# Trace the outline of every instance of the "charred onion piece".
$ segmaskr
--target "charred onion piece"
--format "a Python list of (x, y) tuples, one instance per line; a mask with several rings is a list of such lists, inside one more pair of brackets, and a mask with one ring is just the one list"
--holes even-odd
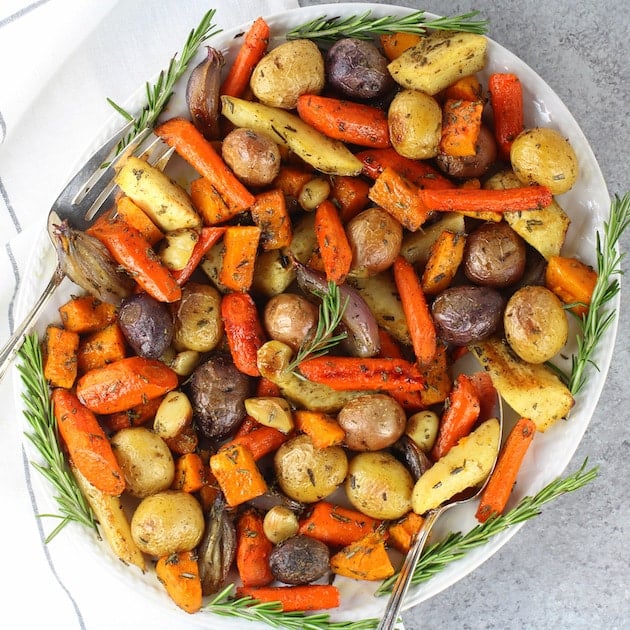
[(402, 435), (392, 447), (393, 454), (406, 466), (415, 481), (431, 467), (433, 463), (425, 453), (417, 445), (413, 440), (406, 435)]
[(118, 305), (122, 299), (131, 295), (135, 283), (120, 267), (112, 258), (107, 249), (98, 239), (84, 232), (73, 229), (65, 219), (59, 224), (53, 226), (54, 240), (61, 268), (68, 278), (92, 295), (102, 301)]
[(208, 57), (194, 68), (188, 80), (186, 92), (186, 99), (193, 123), (209, 141), (220, 137), (219, 120), (219, 109), (220, 101), (219, 94), (221, 82), (221, 70), (224, 64), (224, 59), (221, 53), (208, 45)]
[(198, 550), (198, 562), (203, 594), (207, 595), (215, 593), (223, 587), (226, 581), (228, 573), (234, 559), (236, 547), (236, 533), (234, 525), (225, 508), (225, 502), (221, 494), (215, 501), (206, 517), (206, 528), (204, 536)]
[[(348, 335), (343, 343), (346, 350), (350, 355), (364, 358), (377, 355), (380, 350), (380, 342), (377, 323), (375, 318), (368, 306), (358, 292), (347, 284), (340, 284), (339, 288), (341, 303), (347, 303), (342, 319), (342, 323)], [(303, 292), (315, 294), (327, 292), (327, 281), (325, 275), (294, 260), (298, 285)]]

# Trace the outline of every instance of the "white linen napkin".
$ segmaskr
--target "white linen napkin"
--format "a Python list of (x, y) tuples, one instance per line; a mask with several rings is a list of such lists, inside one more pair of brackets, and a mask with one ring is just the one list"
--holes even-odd
[[(201, 0), (159, 0), (100, 0), (96, 2), (78, 2), (71, 0), (5, 0), (0, 6), (0, 261), (4, 272), (0, 280), (0, 344), (4, 343), (16, 324), (15, 301), (27, 262), (35, 247), (50, 206), (86, 148), (114, 114), (105, 97), (122, 104), (140, 86), (166, 66), (211, 5)], [(24, 423), (14, 408), (12, 375), (10, 371), (0, 385), (0, 481), (3, 503), (0, 525), (4, 569), (1, 573), (3, 627), (84, 629), (131, 628), (175, 629), (200, 627), (243, 628), (243, 622), (206, 620), (153, 604), (142, 595), (134, 593), (133, 581), (120, 581), (108, 567), (93, 562), (69, 529), (46, 546), (43, 539), (56, 523), (34, 517), (41, 509), (36, 500), (44, 482), (29, 464), (23, 444)], [(241, 0), (218, 3), (215, 23), (225, 29), (299, 6), (295, 0)], [(88, 566), (77, 560), (77, 555), (86, 555)]]

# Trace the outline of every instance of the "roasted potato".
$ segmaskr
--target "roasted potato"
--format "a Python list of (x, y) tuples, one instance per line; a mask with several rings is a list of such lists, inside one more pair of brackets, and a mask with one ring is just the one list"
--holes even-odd
[(205, 524), (202, 509), (198, 501), (189, 493), (172, 490), (168, 490), (151, 495), (143, 499), (137, 507), (131, 519), (131, 531), (133, 539), (142, 552), (154, 557), (167, 556), (175, 552), (192, 550), (198, 545), (202, 538)]
[(173, 482), (175, 470), (173, 457), (169, 448), (162, 438), (146, 427), (129, 427), (116, 432), (111, 438), (111, 444), (117, 460), (124, 474), (127, 492), (133, 496), (143, 498), (169, 488)]
[(277, 145), (268, 135), (251, 129), (239, 128), (232, 131), (223, 139), (221, 147), (222, 157), (238, 178), (245, 184), (256, 187), (268, 185), (273, 181), (279, 172), (281, 161), (280, 152)]
[(290, 110), (296, 107), (298, 97), (303, 94), (319, 94), (323, 88), (325, 83), (324, 64), (324, 59), (318, 47), (311, 40), (299, 39), (286, 42), (271, 50), (255, 67), (251, 77), (250, 84), (252, 91), (259, 101), (269, 106)]
[(116, 172), (115, 181), (124, 193), (134, 201), (162, 231), (167, 232), (183, 228), (200, 228), (202, 223), (201, 218), (194, 208), (192, 203), (186, 191), (177, 184), (172, 181), (158, 169), (153, 167), (143, 160), (130, 155)]
[(440, 106), (433, 97), (423, 92), (415, 90), (402, 90), (393, 99), (388, 110), (388, 122), (391, 142), (397, 152), (406, 157), (414, 159), (427, 159), (435, 157), (438, 153), (439, 142), (441, 137), (442, 113)]
[(412, 497), (412, 506), (415, 513), (422, 514), (436, 508), (460, 492), (481, 484), (491, 472), (500, 447), (501, 439), (501, 430), (499, 421), (494, 417), (483, 423), (469, 435), (463, 438), (430, 468), (426, 471), (414, 485)]
[(510, 160), (513, 171), (521, 182), (526, 185), (534, 183), (545, 186), (550, 190), (553, 195), (558, 195), (566, 192), (572, 188), (578, 177), (578, 162), (576, 154), (568, 140), (553, 128), (539, 127), (522, 131), (513, 142), (510, 152)]
[(283, 492), (290, 498), (305, 503), (313, 503), (330, 495), (343, 483), (348, 471), (348, 462), (345, 452), (342, 447), (334, 446), (321, 449), (315, 447), (310, 437), (306, 435), (298, 435), (281, 445), (274, 455), (274, 466), (279, 485)]
[(406, 424), (406, 414), (401, 405), (391, 396), (384, 394), (366, 394), (351, 401), (344, 406), (336, 417), (338, 422), (345, 432), (345, 445), (350, 449), (356, 451), (374, 451), (381, 450), (390, 446), (396, 442), (404, 432)]
[(461, 77), (479, 72), (485, 66), (486, 58), (487, 41), (484, 36), (465, 32), (450, 32), (437, 30), (420, 39), (418, 44), (407, 50), (389, 64), (388, 68), (394, 80), (404, 88), (418, 90), (430, 95), (435, 95)]
[(192, 422), (193, 412), (192, 406), (188, 397), (185, 393), (179, 390), (172, 390), (165, 395), (160, 404), (156, 413), (153, 423), (153, 431), (160, 437), (166, 440), (173, 438), (182, 432)]
[(175, 313), (175, 329), (173, 342), (178, 350), (192, 350), (200, 352), (209, 352), (218, 346), (223, 334), (223, 325), (220, 310), (221, 297), (218, 291), (208, 284), (203, 284), (196, 282), (189, 282), (182, 288), (182, 296)]
[(439, 427), (440, 418), (433, 410), (426, 409), (413, 414), (408, 418), (405, 430), (405, 434), (410, 437), (421, 450), (426, 453), (430, 452), (436, 439)]
[(310, 583), (323, 577), (329, 572), (330, 568), (329, 562), (331, 553), (325, 543), (303, 534), (298, 534), (284, 540), (271, 551), (269, 558), (269, 566), (275, 579), (286, 584), (297, 585)]
[(400, 518), (411, 509), (411, 494), (413, 490), (413, 479), (406, 467), (392, 455), (385, 451), (359, 453), (351, 460), (348, 471), (348, 477), (345, 484), (346, 493), (350, 502), (356, 509), (370, 517), (378, 519), (393, 519)]
[(260, 397), (247, 398), (244, 402), (247, 414), (262, 425), (274, 428), (285, 434), (290, 433), (294, 427), (294, 423), (291, 409), (289, 403), (285, 398), (273, 396), (264, 396)]
[(314, 333), (318, 322), (318, 308), (303, 296), (295, 293), (281, 293), (269, 299), (264, 307), (263, 318), (264, 327), (270, 338), (285, 343), (295, 351)]
[(515, 292), (508, 301), (505, 310), (503, 319), (506, 339), (516, 354), (525, 361), (532, 363), (543, 363), (549, 360), (559, 352), (567, 342), (568, 334), (568, 319), (562, 303), (554, 293), (544, 286), (526, 286)]
[(379, 207), (373, 207), (361, 212), (350, 220), (346, 226), (346, 233), (352, 252), (351, 274), (360, 277), (374, 275), (390, 267), (400, 250), (403, 232), (401, 224), (388, 213)]
[(272, 543), (277, 544), (297, 534), (299, 530), (299, 522), (295, 513), (287, 507), (282, 505), (275, 505), (265, 513), (263, 521), (263, 530), (266, 536)]
[(561, 419), (566, 417), (573, 406), (574, 400), (569, 390), (555, 373), (543, 364), (534, 364), (523, 361), (511, 349), (507, 342), (497, 337), (492, 337), (485, 340), (469, 344), (469, 349), (489, 374), (495, 387), (510, 407), (519, 415), (531, 418), (536, 424), (538, 431), (544, 432)]
[[(251, 290), (256, 296), (271, 297), (285, 291), (295, 279), (295, 270), (288, 257), (280, 250), (267, 251), (259, 252), (255, 264)], [(216, 275), (218, 280), (218, 268)]]

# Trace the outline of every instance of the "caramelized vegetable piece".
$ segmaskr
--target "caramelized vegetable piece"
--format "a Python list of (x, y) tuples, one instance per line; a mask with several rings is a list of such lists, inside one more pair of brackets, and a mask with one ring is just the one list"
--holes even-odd
[(207, 139), (216, 139), (220, 136), (219, 116), (221, 72), (224, 62), (222, 54), (217, 50), (209, 46), (207, 48), (208, 54), (207, 58), (195, 67), (191, 73), (186, 87), (186, 99), (193, 123)]
[(156, 573), (158, 580), (162, 583), (172, 600), (181, 608), (189, 613), (194, 613), (200, 610), (202, 602), (202, 592), (196, 551), (182, 551), (160, 557), (156, 564)]

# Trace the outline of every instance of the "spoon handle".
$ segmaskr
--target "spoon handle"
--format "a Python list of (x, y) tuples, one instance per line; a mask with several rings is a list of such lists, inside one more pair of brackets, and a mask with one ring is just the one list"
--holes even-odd
[(391, 630), (395, 627), (402, 603), (410, 584), (417, 563), (420, 557), (430, 532), (435, 523), (444, 510), (444, 507), (432, 510), (427, 515), (420, 530), (416, 534), (395, 582), (383, 616), (378, 626), (378, 630)]

